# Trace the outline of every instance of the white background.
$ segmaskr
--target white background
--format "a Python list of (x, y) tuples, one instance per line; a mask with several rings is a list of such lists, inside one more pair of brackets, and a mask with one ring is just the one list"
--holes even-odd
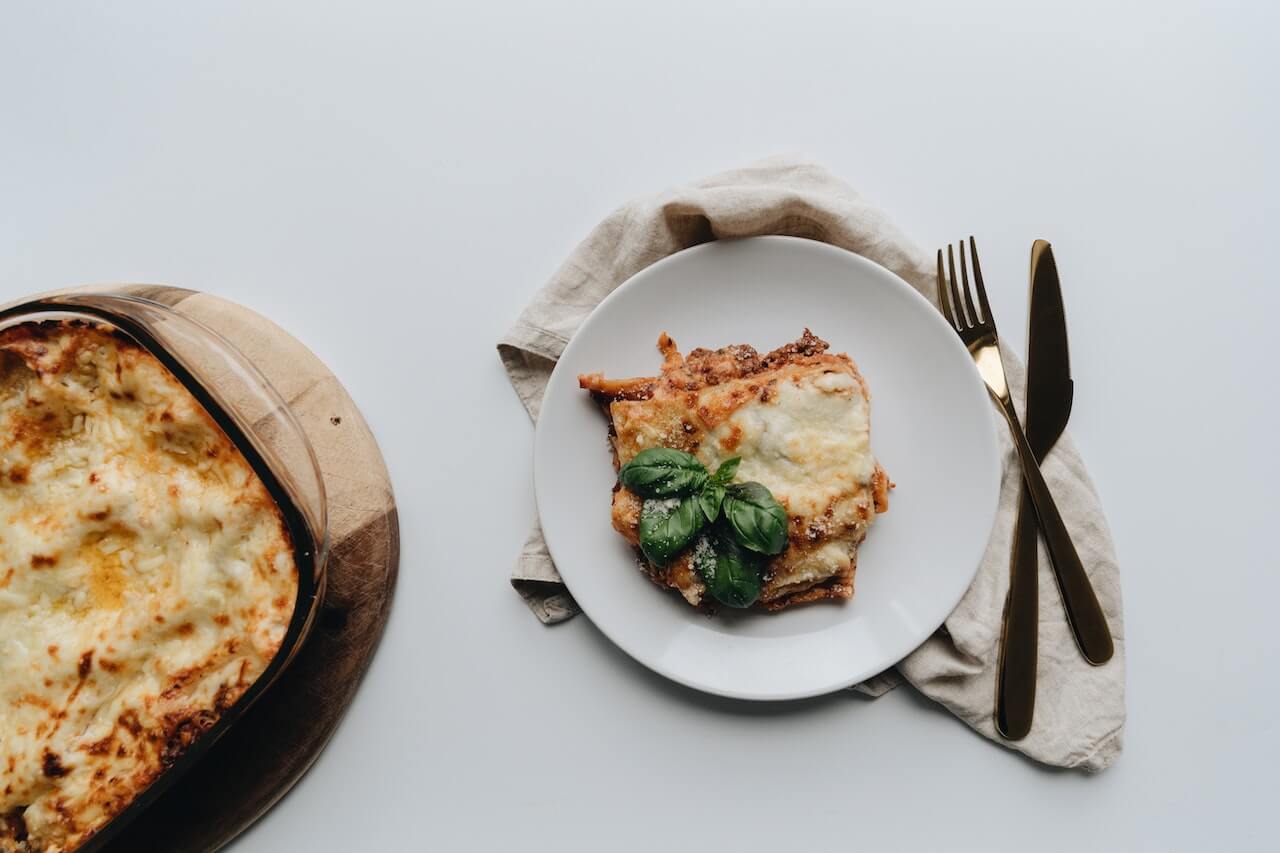
[[(1280, 310), (1276, 15), (1263, 4), (1059, 5), (779, 3), (494, 4), (258, 3), (5, 4), (0, 10), (0, 298), (93, 280), (165, 282), (215, 292), (265, 312), (310, 345), (344, 380), (376, 431), (392, 471), (404, 528), (401, 585), (387, 636), (347, 719), (311, 774), (235, 847), (236, 852), (291, 850), (1031, 849), (1272, 849), (1279, 735), (1275, 611), (1280, 595), (1275, 321)], [(1122, 562), (1130, 678), (1126, 750), (1115, 767), (1096, 777), (1046, 770), (990, 743), (905, 688), (875, 703), (848, 695), (775, 707), (717, 701), (665, 683), (615, 651), (585, 618), (550, 630), (535, 622), (506, 581), (533, 514), (529, 426), (492, 348), (527, 299), (594, 223), (622, 200), (781, 151), (808, 152), (875, 200), (924, 247), (976, 233), (998, 317), (1022, 317), (1030, 240), (1052, 239), (1064, 279), (1077, 393), (1072, 427), (1107, 507)]]

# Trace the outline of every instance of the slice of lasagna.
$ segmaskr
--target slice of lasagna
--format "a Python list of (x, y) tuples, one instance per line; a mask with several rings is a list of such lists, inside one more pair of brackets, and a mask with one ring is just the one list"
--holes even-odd
[[(615, 468), (621, 467), (647, 448), (666, 447), (691, 453), (713, 472), (725, 460), (740, 456), (738, 479), (762, 483), (785, 509), (788, 520), (788, 547), (765, 564), (759, 605), (771, 611), (822, 599), (846, 599), (852, 596), (857, 551), (877, 513), (887, 512), (890, 481), (870, 452), (869, 393), (860, 372), (848, 355), (827, 353), (829, 345), (806, 330), (801, 339), (762, 356), (749, 345), (734, 345), (713, 351), (696, 348), (685, 358), (665, 332), (657, 341), (664, 360), (660, 376), (616, 380), (593, 374), (579, 376), (579, 382), (602, 406), (609, 421)], [(662, 568), (642, 560), (651, 578), (659, 585), (677, 589), (692, 606), (709, 606), (706, 586), (696, 567), (693, 547)], [(638, 545), (643, 499), (620, 484), (615, 485), (612, 506), (613, 527), (633, 545)]]

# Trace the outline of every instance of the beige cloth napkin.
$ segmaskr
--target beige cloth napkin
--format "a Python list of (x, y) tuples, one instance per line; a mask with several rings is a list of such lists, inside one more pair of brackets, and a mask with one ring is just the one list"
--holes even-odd
[[(1062, 436), (1042, 467), (1115, 634), (1116, 655), (1105, 667), (1092, 667), (1079, 655), (1064, 617), (1059, 594), (1041, 543), (1039, 677), (1034, 727), (1027, 738), (1014, 744), (998, 739), (992, 721), (1002, 611), (1008, 588), (1011, 533), (1019, 496), (1020, 476), (1009, 435), (1001, 428), (1004, 468), (998, 517), (974, 583), (941, 628), (893, 669), (855, 687), (878, 696), (905, 680), (985, 736), (1047, 764), (1096, 771), (1111, 765), (1121, 750), (1124, 715), (1125, 660), (1120, 586), (1113, 544), (1096, 493), (1069, 435)], [(606, 295), (632, 275), (667, 255), (716, 239), (762, 235), (791, 235), (823, 241), (862, 255), (890, 269), (934, 301), (934, 258), (911, 243), (884, 215), (844, 183), (813, 163), (793, 158), (774, 158), (625, 204), (597, 226), (530, 303), (497, 347), (516, 391), (534, 420), (554, 363), (581, 322)], [(538, 528), (533, 529), (519, 557), (511, 581), (540, 620), (550, 625), (580, 612), (558, 575)], [(1008, 378), (1020, 403), (1026, 373), (1018, 359), (1006, 353)]]

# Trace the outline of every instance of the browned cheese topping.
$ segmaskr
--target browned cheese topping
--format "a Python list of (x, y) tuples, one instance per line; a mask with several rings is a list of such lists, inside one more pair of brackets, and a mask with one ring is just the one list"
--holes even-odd
[(261, 675), (279, 648), (295, 607), (299, 576), (281, 513), (255, 472), (197, 401), (150, 353), (109, 328), (62, 322), (18, 325), (0, 333), (0, 696), (0, 851), (72, 851), (121, 811), (208, 728)]

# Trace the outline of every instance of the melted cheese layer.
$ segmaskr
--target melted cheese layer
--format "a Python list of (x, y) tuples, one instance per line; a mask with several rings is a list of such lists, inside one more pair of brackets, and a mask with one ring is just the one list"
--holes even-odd
[(73, 851), (139, 794), (259, 677), (279, 648), (293, 612), (298, 586), (297, 568), (279, 509), (245, 459), (184, 387), (150, 353), (104, 329), (70, 324), (22, 325), (0, 332), (0, 659), (0, 851)]
[(736, 479), (764, 483), (791, 514), (813, 517), (822, 514), (831, 502), (870, 483), (876, 467), (871, 451), (868, 404), (856, 379), (845, 373), (809, 373), (779, 383), (775, 395), (766, 401), (753, 398), (711, 431), (696, 454), (711, 471), (732, 455), (742, 458)]

